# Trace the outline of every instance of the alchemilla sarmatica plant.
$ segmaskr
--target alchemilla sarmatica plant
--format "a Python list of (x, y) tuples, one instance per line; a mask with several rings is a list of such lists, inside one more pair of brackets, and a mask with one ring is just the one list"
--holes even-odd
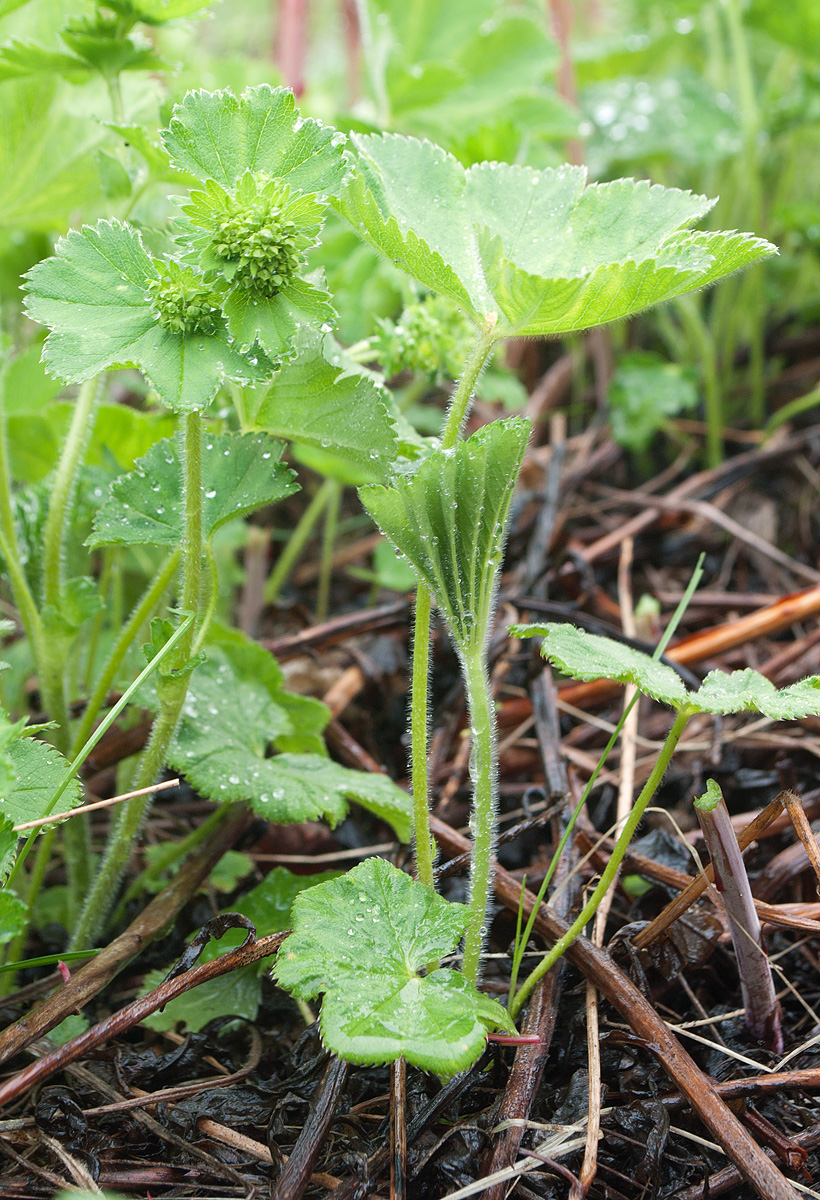
[[(302, 999), (323, 995), (322, 1034), (329, 1048), (354, 1062), (407, 1061), (445, 1077), (476, 1060), (491, 1029), (509, 1030), (530, 982), (507, 1010), (477, 990), (491, 891), (497, 783), (496, 720), (488, 682), (487, 648), (512, 496), (530, 431), (521, 417), (498, 420), (467, 439), (461, 436), (477, 381), (501, 340), (513, 336), (556, 336), (615, 320), (701, 287), (774, 252), (751, 234), (696, 231), (712, 202), (702, 196), (628, 180), (589, 186), (582, 168), (535, 169), (485, 161), (468, 168), (433, 143), (399, 135), (344, 136), (298, 114), (289, 91), (262, 86), (243, 93), (192, 91), (175, 109), (162, 139), (172, 170), (191, 184), (168, 228), (147, 236), (114, 218), (70, 232), (28, 276), (28, 314), (49, 327), (43, 359), (58, 380), (81, 384), (46, 523), (42, 607), (21, 566), (6, 477), (0, 547), (36, 662), (57, 748), (80, 762), (108, 692), (152, 616), (138, 695), (156, 716), (133, 786), (150, 786), (165, 763), (184, 774), (201, 793), (225, 806), (242, 800), (271, 820), (340, 819), (352, 799), (391, 823), (401, 839), (414, 834), (417, 881), (378, 859), (302, 892), (293, 905), (293, 930), (274, 967), (277, 980)], [(271, 655), (215, 621), (220, 586), (215, 538), (226, 524), (294, 492), (280, 439), (331, 452), (368, 480), (360, 495), (367, 510), (418, 576), (412, 685), (412, 800), (386, 778), (347, 770), (328, 760), (320, 740), (327, 710), (289, 692)], [(110, 484), (93, 517), (89, 546), (153, 548), (160, 565), (110, 649), (77, 727), (68, 718), (71, 641), (102, 603), (92, 578), (64, 578), (61, 530), (99, 404), (99, 375), (122, 366), (137, 367), (176, 421), (176, 433), (156, 442)], [(430, 310), (452, 304), (459, 317), (449, 340), (421, 312), (413, 314), (415, 368), (434, 378), (453, 373), (452, 355), (464, 363), (439, 442), (408, 437), (384, 390), (349, 359), (343, 363), (327, 339), (336, 317), (325, 281), (308, 266), (330, 206), (369, 244), (431, 293)], [(468, 904), (449, 904), (435, 893), (426, 778), (429, 629), (433, 601), (441, 611), (461, 659), (472, 722), (473, 862)], [(147, 801), (140, 797), (121, 809), (102, 861), (91, 875), (82, 821), (70, 821), (63, 838), (75, 911), (74, 945), (83, 949), (103, 928)], [(701, 698), (669, 693), (679, 712), (675, 740)], [(384, 361), (401, 362), (395, 330), (384, 328)], [(463, 939), (462, 970), (438, 965)], [(180, 619), (162, 606), (171, 593)], [(37, 874), (22, 906), (35, 898)], [(217, 394), (226, 410), (208, 410)], [(55, 812), (51, 794), (39, 811)]]

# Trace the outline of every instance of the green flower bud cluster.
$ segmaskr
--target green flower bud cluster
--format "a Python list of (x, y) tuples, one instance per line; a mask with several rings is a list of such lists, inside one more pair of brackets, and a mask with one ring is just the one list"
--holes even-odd
[(254, 290), (272, 298), (297, 273), (303, 259), (298, 245), (299, 233), (295, 223), (282, 215), (282, 206), (274, 199), (260, 196), (250, 208), (226, 216), (217, 223), (210, 248), (220, 258), (230, 262), (233, 268), (233, 281), (243, 288)]
[(160, 276), (149, 284), (147, 295), (153, 315), (162, 326), (172, 332), (183, 334), (207, 334), (212, 332), (221, 313), (219, 299), (195, 271), (174, 261), (158, 264), (160, 268)]
[(457, 379), (461, 373), (475, 340), (475, 332), (470, 322), (452, 302), (444, 298), (430, 296), (405, 308), (398, 321), (381, 320), (376, 342), (376, 355), (388, 377), (407, 371), (415, 373)]

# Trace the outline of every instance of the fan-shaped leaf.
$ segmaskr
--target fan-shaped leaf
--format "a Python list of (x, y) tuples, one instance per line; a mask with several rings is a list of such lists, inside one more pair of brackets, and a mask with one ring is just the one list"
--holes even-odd
[(687, 227), (707, 213), (713, 202), (690, 193), (627, 180), (585, 187), (584, 168), (567, 166), (539, 171), (503, 163), (479, 163), (467, 170), (437, 145), (398, 135), (354, 136), (361, 173), (342, 190), (341, 209), (362, 236), (425, 284), (467, 308), (479, 323), (494, 314), (499, 333), (554, 334), (619, 319), (657, 302), (704, 285), (775, 250), (770, 244), (743, 234), (690, 234)]
[(269, 821), (284, 823), (324, 818), (335, 825), (347, 814), (347, 800), (354, 800), (393, 826), (401, 840), (410, 839), (410, 797), (386, 776), (345, 769), (320, 754), (281, 753), (270, 757), (270, 747), (287, 743), (295, 733), (287, 701), (289, 692), (271, 694), (269, 687), (246, 677), (240, 679), (227, 664), (208, 663), (193, 674), (184, 710), (168, 756), (168, 763), (184, 774), (202, 795), (221, 802), (244, 801)]
[[(90, 545), (131, 544), (179, 545), (184, 529), (183, 496), (183, 474), (176, 443), (169, 439), (161, 439), (136, 463), (134, 471), (120, 477), (111, 484), (109, 498), (96, 514)], [(203, 434), (203, 536), (209, 540), (224, 523), (284, 498), (298, 489), (293, 472), (281, 463), (283, 444), (264, 434), (208, 434)]]
[(766, 677), (750, 668), (726, 673), (716, 669), (706, 676), (700, 689), (690, 697), (691, 704), (701, 711), (725, 714), (747, 711), (757, 711), (775, 720), (790, 720), (820, 713), (820, 676), (812, 676), (779, 690)]
[(387, 410), (383, 392), (365, 375), (344, 372), (326, 357), (323, 338), (314, 332), (304, 332), (297, 342), (297, 357), (281, 365), (265, 394), (250, 393), (247, 398), (248, 419), (254, 425), (278, 436), (328, 450), (368, 472), (371, 477), (382, 478), (397, 457), (397, 440), (393, 421)]
[(300, 117), (291, 90), (260, 85), (246, 90), (238, 100), (230, 90), (211, 92), (200, 90), (189, 92), (175, 109), (163, 140), (173, 164), (203, 180), (212, 179), (231, 191), (246, 170), (286, 181), (293, 192), (326, 193), (335, 191), (346, 170), (342, 135), (314, 120)]
[(515, 1029), (506, 1009), (477, 991), (462, 974), (443, 969), (421, 974), (430, 962), (452, 952), (468, 921), (466, 906), (450, 904), (382, 859), (369, 859), (343, 877), (302, 893), (293, 904), (293, 932), (278, 954), (273, 973), (279, 984), (301, 998), (311, 999), (323, 993), (321, 1033), (333, 1053), (355, 1063), (387, 1063), (403, 1056), (411, 1063), (446, 1078), (472, 1064), (482, 1053), (489, 1028)]
[(616, 640), (591, 634), (570, 624), (547, 623), (530, 625), (513, 625), (509, 631), (516, 637), (542, 637), (541, 653), (546, 658), (570, 677), (585, 681), (606, 678), (624, 684), (631, 683), (653, 698), (676, 707), (684, 706), (691, 697), (682, 680), (672, 668)]
[(159, 322), (149, 297), (149, 286), (159, 278), (159, 270), (144, 248), (138, 231), (117, 221), (99, 221), (96, 226), (72, 232), (58, 241), (55, 254), (28, 271), (27, 309), (33, 318), (50, 327), (42, 357), (51, 372), (67, 382), (79, 382), (111, 367), (134, 366), (143, 370), (162, 401), (172, 409), (184, 412), (206, 408), (224, 378), (247, 383), (267, 379), (271, 369), (268, 360), (245, 357), (229, 345), (223, 318), (215, 317), (212, 333), (172, 331)]

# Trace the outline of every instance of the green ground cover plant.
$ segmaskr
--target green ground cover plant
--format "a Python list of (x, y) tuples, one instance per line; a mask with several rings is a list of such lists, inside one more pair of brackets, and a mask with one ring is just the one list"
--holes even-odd
[[(0, 85), (32, 108), (30, 204), (24, 251), (7, 269), (24, 268), (28, 344), (7, 352), (0, 377), (0, 547), (8, 593), (23, 633), (12, 646), (0, 740), (4, 811), (0, 835), (8, 989), (59, 835), (66, 864), (66, 917), (74, 953), (92, 949), (107, 935), (127, 863), (152, 801), (143, 794), (119, 807), (100, 861), (94, 861), (85, 815), (32, 834), (19, 849), (14, 827), (81, 803), (77, 776), (95, 741), (130, 704), (154, 714), (150, 742), (120, 782), (147, 790), (169, 766), (216, 806), (206, 824), (161, 860), (167, 871), (239, 802), (276, 824), (320, 819), (337, 825), (353, 801), (415, 846), (416, 879), (381, 859), (293, 891), (292, 930), (274, 966), (276, 980), (304, 1003), (322, 995), (322, 1034), (329, 1049), (355, 1063), (406, 1061), (446, 1078), (477, 1060), (491, 1031), (515, 1032), (513, 1021), (533, 987), (593, 915), (693, 713), (760, 712), (783, 720), (820, 711), (816, 678), (778, 692), (756, 672), (711, 673), (694, 693), (664, 663), (565, 626), (531, 626), (516, 633), (543, 638), (543, 654), (570, 676), (631, 682), (676, 712), (672, 730), (597, 888), (569, 932), (503, 1006), (479, 991), (496, 843), (498, 748), (487, 656), (513, 495), (531, 431), (527, 419), (511, 414), (464, 436), (474, 398), (491, 368), (499, 396), (513, 406), (521, 391), (501, 364), (503, 343), (516, 338), (566, 338), (674, 302), (657, 326), (689, 363), (671, 364), (656, 352), (622, 358), (611, 402), (620, 440), (640, 456), (671, 417), (696, 405), (694, 351), (701, 352), (712, 461), (717, 461), (728, 369), (715, 358), (716, 328), (750, 344), (754, 419), (760, 419), (762, 305), (752, 332), (734, 321), (738, 297), (758, 297), (774, 245), (761, 237), (763, 186), (746, 30), (730, 3), (726, 27), (746, 104), (717, 125), (720, 145), (746, 144), (754, 185), (733, 210), (754, 233), (713, 227), (715, 202), (694, 190), (616, 176), (627, 162), (664, 157), (642, 144), (616, 153), (602, 116), (617, 65), (590, 51), (581, 98), (595, 127), (590, 156), (598, 176), (556, 159), (578, 123), (546, 78), (555, 60), (532, 13), (454, 4), (414, 27), (409, 5), (362, 5), (369, 97), (335, 127), (303, 114), (288, 87), (191, 88), (157, 120), (140, 119), (149, 97), (148, 73), (163, 70), (165, 26), (208, 7), (194, 0), (88, 5), (85, 14), (50, 17), (51, 44), (25, 32), (28, 4), (0, 6), (0, 18), (23, 10), (22, 31), (0, 49)], [(266, 587), (274, 601), (314, 524), (324, 512), (329, 565), (343, 486), (358, 485), (361, 504), (397, 552), (380, 570), (410, 569), (417, 583), (411, 688), (412, 797), (385, 775), (354, 771), (331, 760), (322, 741), (328, 709), (289, 690), (274, 657), (233, 627), (219, 594), (230, 543), (248, 516), (287, 501), (299, 488), (292, 464), (303, 462), (325, 476)], [(438, 607), (462, 668), (472, 735), (472, 871), (467, 905), (449, 903), (435, 891), (427, 770), (431, 614)], [(39, 109), (30, 90), (51, 74), (61, 97), (100, 85), (107, 100), (103, 131), (85, 129), (80, 165), (57, 155), (49, 178), (42, 173), (60, 97), (47, 89)], [(677, 93), (686, 112), (714, 115), (721, 106), (683, 71)], [(729, 161), (704, 135), (689, 153), (695, 184)], [(34, 727), (18, 714), (24, 676), (33, 669), (47, 721)], [(263, 933), (288, 927), (256, 889), (243, 899)], [(417, 402), (446, 380), (454, 384), (445, 416), (418, 417)], [(650, 85), (618, 91), (623, 110), (638, 111), (669, 82), (660, 76)], [(90, 163), (101, 181), (86, 224), (69, 221), (85, 201)], [(252, 1016), (259, 993), (258, 972), (248, 972), (241, 1005)], [(116, 403), (123, 377), (143, 395), (140, 407)], [(2, 149), (10, 162), (26, 163), (17, 132)], [(0, 195), (4, 230), (20, 212)], [(723, 289), (708, 313), (703, 295), (715, 283)], [(329, 566), (317, 608), (326, 611)], [(156, 879), (153, 867), (126, 894)], [(383, 381), (404, 372), (397, 393)]]

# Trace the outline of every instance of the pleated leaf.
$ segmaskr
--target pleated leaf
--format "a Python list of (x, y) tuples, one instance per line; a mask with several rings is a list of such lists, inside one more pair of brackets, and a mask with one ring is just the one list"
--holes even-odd
[(467, 652), (474, 652), (486, 637), (492, 606), (493, 592), (503, 550), (509, 506), (530, 431), (529, 421), (515, 418), (486, 425), (466, 441), (459, 442), (452, 450), (434, 450), (411, 477), (394, 479), (389, 486), (362, 487), (360, 497), (373, 518), (432, 591), (449, 624), (457, 644)]

